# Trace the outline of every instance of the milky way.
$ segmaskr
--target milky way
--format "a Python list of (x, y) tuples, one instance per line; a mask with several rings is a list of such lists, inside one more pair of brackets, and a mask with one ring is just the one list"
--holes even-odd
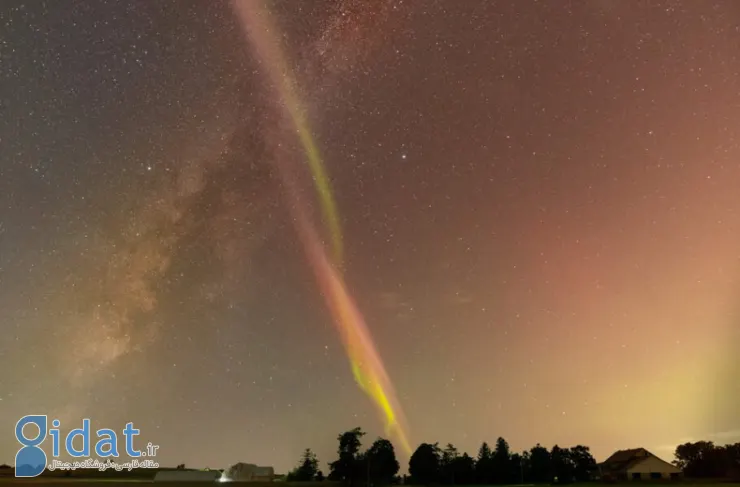
[[(342, 282), (358, 307), (407, 416), (412, 443), (441, 441), (471, 452), (503, 435), (517, 451), (535, 444), (589, 444), (599, 460), (618, 448), (644, 446), (670, 460), (672, 447), (684, 439), (740, 440), (737, 347), (740, 238), (739, 161), (740, 9), (735, 1), (687, 4), (673, 1), (456, 2), (272, 1), (270, 7), (336, 207), (342, 238)], [(240, 460), (290, 469), (306, 446), (315, 449), (322, 463), (334, 460), (337, 433), (361, 425), (370, 439), (386, 433), (373, 405), (358, 388), (330, 307), (296, 225), (296, 200), (332, 252), (317, 186), (260, 58), (244, 40), (242, 25), (230, 2), (102, 2), (67, 4), (8, 1), (0, 12), (0, 341), (0, 416), (13, 418), (42, 411), (71, 423), (86, 415), (113, 426), (135, 421), (145, 439), (159, 443), (162, 463), (216, 467)], [(280, 150), (296, 165), (294, 200), (274, 160)], [(0, 438), (0, 462), (12, 462), (17, 444)]]

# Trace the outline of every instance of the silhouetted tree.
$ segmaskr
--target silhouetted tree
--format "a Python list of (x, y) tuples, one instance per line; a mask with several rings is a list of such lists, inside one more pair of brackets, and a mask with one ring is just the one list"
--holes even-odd
[(501, 484), (512, 483), (516, 479), (512, 479), (511, 458), (510, 448), (508, 443), (503, 437), (498, 437), (492, 456), (492, 475), (494, 483)]
[(712, 441), (701, 441), (693, 443), (686, 443), (676, 447), (674, 464), (681, 468), (687, 477), (700, 478), (715, 478), (732, 477), (740, 473), (740, 443), (723, 446), (716, 446)]
[(557, 445), (555, 445), (550, 452), (551, 470), (551, 476), (557, 479), (558, 483), (570, 483), (574, 481), (575, 473), (575, 465), (570, 455), (570, 450), (561, 448)]
[(320, 470), (318, 470), (315, 477), (315, 480), (319, 482), (324, 481), (325, 479), (323, 472)]
[(292, 481), (303, 482), (311, 481), (315, 480), (319, 472), (318, 461), (314, 453), (310, 449), (306, 449), (304, 452), (298, 465), (293, 471), (288, 474), (288, 480)]
[(475, 460), (466, 453), (460, 454), (456, 447), (452, 444), (448, 444), (441, 453), (440, 464), (439, 483), (447, 485), (469, 485), (475, 483)]
[(448, 443), (441, 453), (440, 462), (440, 475), (439, 482), (448, 485), (454, 485), (456, 482), (455, 474), (456, 462), (459, 455), (458, 450), (453, 445)]
[(183, 470), (187, 467), (186, 466), (183, 462), (183, 464), (180, 464), (176, 466), (176, 469), (179, 470)]
[(488, 484), (493, 483), (494, 476), (493, 471), (493, 454), (487, 442), (483, 442), (479, 450), (475, 465), (476, 481), (482, 484)]
[[(400, 483), (422, 485), (523, 484), (548, 483), (557, 478), (558, 483), (589, 482), (599, 468), (588, 446), (579, 445), (564, 449), (556, 445), (550, 451), (539, 443), (528, 451), (513, 454), (505, 438), (498, 438), (493, 452), (486, 442), (481, 443), (476, 460), (448, 443), (442, 451), (438, 444), (421, 443), (411, 456), (408, 467), (409, 475), (398, 476), (399, 466), (392, 443), (380, 437), (364, 453), (360, 453), (361, 439), (365, 434), (359, 427), (339, 435), (338, 460), (330, 463), (329, 481), (340, 481), (353, 486), (377, 487)], [(717, 446), (708, 440), (680, 445), (676, 448), (674, 462), (689, 478), (740, 478), (740, 444)], [(308, 448), (295, 470), (288, 475), (293, 481), (324, 480), (324, 474), (319, 470), (315, 455)], [(178, 469), (186, 468), (183, 463)]]
[(378, 438), (363, 456), (368, 479), (372, 485), (388, 485), (392, 484), (394, 478), (400, 469), (400, 466), (396, 458), (394, 447), (390, 441), (382, 438)]
[(458, 485), (469, 485), (475, 483), (475, 461), (468, 453), (464, 453), (457, 457), (454, 462), (455, 482)]
[(684, 471), (685, 475), (689, 477), (700, 478), (707, 478), (715, 476), (712, 468), (713, 458), (717, 456), (714, 451), (716, 448), (713, 442), (700, 441), (693, 443), (686, 443), (678, 446), (675, 451), (675, 464)]
[(549, 451), (544, 447), (538, 444), (530, 450), (529, 461), (530, 459), (530, 482), (547, 482), (551, 481), (551, 462)]
[(510, 479), (510, 483), (524, 483), (524, 460), (522, 454), (516, 453), (512, 453), (510, 456), (509, 468), (508, 477)]
[(520, 470), (519, 474), (521, 478), (521, 483), (529, 483), (532, 481), (531, 464), (531, 455), (530, 451), (525, 451), (521, 453), (520, 460)]
[(577, 446), (570, 448), (570, 457), (574, 465), (574, 476), (576, 481), (583, 482), (591, 480), (597, 468), (597, 463), (590, 451), (589, 447), (581, 445), (577, 445)]
[(361, 445), (361, 438), (366, 434), (358, 427), (339, 435), (338, 460), (329, 463), (330, 473), (328, 479), (334, 481), (340, 481), (350, 485), (354, 485), (360, 477), (360, 467), (361, 469), (359, 452)]
[(688, 442), (676, 447), (674, 454), (675, 459), (673, 462), (678, 468), (682, 469), (687, 476), (692, 476), (693, 471), (696, 470), (702, 459), (703, 453), (710, 447), (714, 445), (703, 442), (692, 443)]
[(740, 442), (735, 444), (726, 446), (727, 453), (728, 467), (728, 476), (731, 480), (740, 481)]
[(410, 483), (420, 485), (436, 484), (439, 480), (440, 472), (441, 452), (437, 444), (422, 443), (411, 456), (409, 462), (409, 467)]

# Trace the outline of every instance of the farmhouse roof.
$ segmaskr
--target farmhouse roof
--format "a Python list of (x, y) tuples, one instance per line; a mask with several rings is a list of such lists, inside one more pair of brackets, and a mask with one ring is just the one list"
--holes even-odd
[(609, 457), (600, 465), (603, 470), (614, 472), (617, 471), (625, 471), (644, 460), (646, 457), (657, 457), (645, 449), (643, 448), (633, 448), (635, 449), (620, 450), (616, 452)]

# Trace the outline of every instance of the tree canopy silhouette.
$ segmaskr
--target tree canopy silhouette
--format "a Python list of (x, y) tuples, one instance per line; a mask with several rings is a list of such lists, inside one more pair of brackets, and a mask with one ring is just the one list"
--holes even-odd
[[(599, 478), (599, 467), (588, 446), (580, 445), (565, 448), (555, 444), (550, 450), (539, 443), (527, 451), (513, 453), (506, 439), (499, 437), (492, 449), (487, 442), (482, 442), (475, 459), (448, 442), (443, 449), (436, 443), (421, 443), (409, 458), (407, 483), (415, 485), (499, 485), (551, 483), (587, 482)], [(386, 439), (378, 438), (365, 452), (361, 452), (361, 439), (365, 434), (359, 427), (338, 435), (338, 459), (330, 464), (329, 480), (340, 481), (348, 485), (385, 486), (398, 481), (399, 466), (392, 443)], [(674, 464), (681, 468), (687, 477), (700, 478), (735, 478), (740, 480), (740, 443), (718, 447), (711, 442), (701, 441), (681, 445), (676, 448)], [(315, 480), (321, 478), (316, 467), (311, 478)]]
[(483, 442), (478, 452), (475, 468), (475, 474), (477, 483), (488, 484), (493, 483), (493, 454), (487, 442)]
[(448, 444), (442, 452), (440, 464), (440, 483), (447, 485), (462, 485), (475, 483), (475, 461), (466, 453), (460, 455), (456, 447), (452, 444)]
[(287, 479), (291, 481), (308, 481), (319, 480), (318, 478), (320, 473), (316, 456), (308, 447), (304, 452), (298, 465), (295, 469), (288, 474)]
[(418, 485), (437, 483), (440, 477), (441, 451), (436, 443), (432, 444), (422, 443), (411, 456), (409, 462), (409, 469), (410, 483)]
[(674, 464), (683, 470), (687, 477), (700, 478), (731, 478), (740, 480), (740, 443), (723, 446), (716, 446), (712, 441), (699, 441), (692, 443), (686, 443), (678, 446), (674, 452), (675, 459)]
[(371, 485), (390, 485), (400, 469), (400, 465), (396, 458), (394, 447), (390, 441), (382, 438), (378, 438), (363, 456), (367, 473), (367, 478)]
[(367, 451), (361, 452), (361, 438), (366, 434), (359, 427), (338, 435), (338, 460), (329, 463), (330, 470), (328, 480), (337, 481), (350, 485), (368, 485), (376, 486), (389, 485), (393, 483), (400, 469), (400, 465), (396, 457), (394, 447), (389, 440), (381, 438), (376, 439)]
[(338, 460), (329, 463), (330, 470), (328, 479), (334, 481), (340, 481), (354, 486), (360, 478), (360, 457), (361, 439), (365, 434), (359, 426), (338, 436), (339, 445), (338, 450)]

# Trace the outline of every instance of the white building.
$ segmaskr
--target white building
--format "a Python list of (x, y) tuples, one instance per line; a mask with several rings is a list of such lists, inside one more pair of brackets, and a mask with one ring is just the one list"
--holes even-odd
[(671, 479), (680, 477), (682, 472), (679, 468), (659, 458), (650, 452), (643, 448), (617, 451), (599, 466), (602, 478), (616, 480), (667, 479)]
[(242, 463), (238, 463), (233, 465), (224, 471), (220, 481), (235, 481), (242, 482), (249, 481), (270, 482), (274, 480), (275, 476), (274, 468), (269, 466), (259, 466), (252, 464)]

